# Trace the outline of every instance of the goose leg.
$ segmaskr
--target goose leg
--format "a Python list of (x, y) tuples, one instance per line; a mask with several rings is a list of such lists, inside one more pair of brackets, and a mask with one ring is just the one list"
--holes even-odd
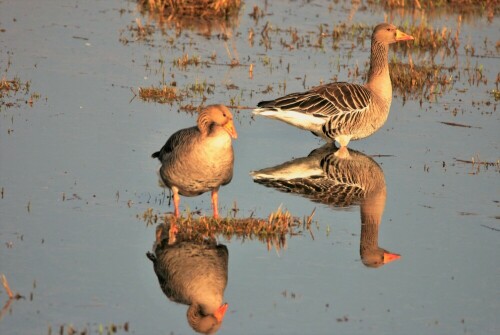
[(211, 198), (213, 213), (214, 218), (218, 219), (218, 188), (214, 188), (216, 189), (213, 189), (211, 194)]

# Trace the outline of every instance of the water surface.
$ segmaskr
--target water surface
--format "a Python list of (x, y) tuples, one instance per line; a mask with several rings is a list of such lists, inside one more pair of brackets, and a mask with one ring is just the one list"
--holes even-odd
[[(70, 328), (95, 334), (114, 323), (119, 333), (156, 334), (192, 334), (186, 319), (187, 306), (169, 301), (162, 292), (146, 252), (152, 250), (156, 230), (138, 218), (148, 207), (159, 213), (173, 211), (156, 179), (157, 162), (150, 157), (174, 131), (194, 124), (196, 116), (179, 109), (189, 104), (199, 106), (204, 96), (192, 92), (183, 101), (170, 104), (145, 103), (135, 96), (139, 88), (164, 83), (186, 89), (195, 84), (207, 84), (206, 102), (253, 107), (259, 102), (335, 79), (362, 82), (362, 77), (349, 76), (357, 66), (363, 74), (369, 54), (369, 38), (346, 37), (336, 41), (331, 38), (332, 28), (342, 23), (373, 26), (386, 18), (403, 27), (406, 22), (420, 22), (418, 13), (392, 11), (363, 2), (359, 8), (349, 2), (297, 1), (262, 2), (246, 0), (235, 20), (223, 28), (213, 27), (209, 35), (194, 28), (163, 26), (139, 12), (134, 1), (72, 1), (64, 3), (49, 1), (0, 2), (0, 67), (4, 76), (30, 82), (30, 91), (41, 95), (30, 107), (24, 94), (18, 92), (19, 106), (0, 108), (0, 272), (6, 276), (12, 289), (24, 296), (3, 309), (0, 327), (1, 334), (44, 334)], [(458, 68), (446, 74), (454, 85), (432, 99), (411, 98), (404, 101), (396, 91), (389, 118), (383, 128), (369, 138), (351, 143), (349, 147), (373, 159), (384, 175), (387, 195), (378, 233), (378, 244), (402, 257), (378, 269), (364, 266), (360, 253), (361, 217), (359, 203), (338, 207), (255, 183), (249, 173), (304, 157), (325, 143), (310, 134), (273, 120), (251, 118), (250, 108), (236, 111), (235, 174), (232, 183), (220, 189), (220, 214), (229, 213), (235, 205), (242, 216), (266, 217), (280, 206), (301, 218), (315, 212), (312, 231), (288, 239), (286, 249), (270, 250), (260, 241), (220, 240), (229, 250), (228, 282), (224, 297), (230, 305), (219, 334), (423, 334), (495, 334), (500, 328), (498, 318), (500, 265), (497, 254), (500, 246), (498, 164), (490, 166), (466, 164), (461, 161), (499, 162), (498, 103), (489, 92), (495, 90), (500, 56), (495, 45), (500, 27), (499, 15), (464, 16), (461, 22), (455, 12), (428, 16), (428, 24), (437, 28), (460, 29), (458, 56), (412, 52), (414, 63), (432, 62)], [(183, 198), (181, 208), (210, 213), (210, 198), (207, 194), (194, 198)], [(147, 41), (137, 40), (135, 19), (157, 28)], [(203, 64), (180, 68), (173, 63), (184, 55), (199, 56)], [(249, 16), (256, 5), (266, 14), (257, 20)], [(391, 54), (407, 63), (409, 54), (400, 50)], [(470, 79), (479, 68), (487, 82)], [(331, 33), (318, 44), (320, 28)], [(7, 304), (7, 294), (1, 289), (0, 304)], [(441, 122), (457, 123), (471, 127), (455, 127)], [(229, 66), (234, 57), (242, 66)], [(251, 29), (254, 33), (253, 43), (248, 37)], [(465, 48), (474, 47), (474, 55)]]

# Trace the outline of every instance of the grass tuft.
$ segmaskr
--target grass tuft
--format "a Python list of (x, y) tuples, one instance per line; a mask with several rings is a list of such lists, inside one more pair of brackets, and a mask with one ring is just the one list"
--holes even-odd
[(405, 64), (393, 59), (389, 63), (392, 86), (393, 90), (403, 97), (403, 101), (409, 98), (418, 98), (430, 101), (434, 101), (436, 97), (450, 90), (453, 86), (452, 76), (448, 72), (452, 70), (436, 64), (422, 65)]
[(390, 68), (390, 73), (393, 89), (397, 93), (402, 96), (405, 101), (408, 98), (418, 98), (433, 101), (437, 95), (441, 95), (451, 89), (453, 85), (452, 76), (447, 73), (451, 70), (439, 65), (432, 64), (430, 65), (415, 65), (402, 63), (398, 60), (392, 59), (389, 64)]
[(181, 240), (191, 240), (200, 241), (217, 236), (222, 236), (228, 240), (235, 238), (242, 240), (258, 240), (270, 246), (282, 248), (286, 247), (286, 238), (292, 236), (301, 235), (305, 229), (310, 231), (314, 213), (302, 219), (294, 216), (287, 210), (282, 209), (281, 205), (277, 210), (269, 214), (268, 218), (255, 218), (251, 216), (247, 218), (228, 217), (216, 219), (212, 217), (203, 216), (190, 212), (177, 219), (171, 215), (155, 213), (152, 208), (147, 209), (142, 215), (138, 215), (147, 225), (160, 224), (170, 225), (175, 224), (178, 228), (177, 237)]
[(4, 77), (0, 79), (0, 106), (13, 107), (20, 107), (22, 99), (15, 96), (19, 94), (24, 94), (25, 97), (24, 102), (25, 103), (32, 107), (35, 101), (41, 98), (40, 93), (34, 92), (30, 94), (31, 83), (28, 81), (24, 83), (17, 77), (15, 77), (12, 79), (7, 79)]
[(241, 4), (241, 0), (138, 0), (138, 4), (144, 9), (154, 12), (163, 13), (169, 15), (207, 16), (217, 16), (226, 17), (231, 13), (239, 10)]
[(421, 10), (431, 14), (433, 14), (439, 10), (448, 12), (457, 13), (466, 16), (471, 16), (475, 14), (480, 14), (485, 13), (490, 22), (496, 14), (497, 16), (499, 11), (498, 0), (381, 0), (380, 3), (387, 8), (392, 10), (397, 9)]
[(160, 87), (139, 87), (139, 97), (143, 100), (147, 102), (151, 102), (151, 101), (159, 103), (171, 103), (179, 99), (181, 97), (177, 93), (177, 89), (174, 87), (164, 85)]

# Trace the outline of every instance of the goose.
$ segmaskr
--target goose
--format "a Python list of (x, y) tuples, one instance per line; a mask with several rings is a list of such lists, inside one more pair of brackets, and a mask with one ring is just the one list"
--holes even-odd
[(337, 208), (344, 208), (356, 205), (360, 206), (361, 225), (360, 248), (361, 260), (365, 266), (376, 268), (400, 258), (399, 254), (392, 253), (378, 246), (378, 234), (386, 200), (386, 190), (385, 177), (381, 168), (371, 157), (353, 150), (348, 150), (349, 154), (345, 157), (336, 154), (339, 149), (333, 143), (328, 143), (323, 146), (312, 151), (308, 156), (297, 158), (279, 165), (251, 172), (254, 182), (277, 189), (283, 192), (298, 194), (318, 203), (324, 204)]
[(370, 66), (367, 83), (363, 85), (341, 82), (331, 83), (315, 87), (308, 91), (299, 93), (294, 93), (269, 101), (261, 101), (253, 111), (253, 115), (260, 115), (285, 122), (301, 129), (308, 130), (330, 142), (335, 141), (339, 143), (342, 149), (339, 153), (346, 153), (343, 148), (347, 146), (350, 140), (355, 140), (367, 137), (382, 127), (388, 116), (392, 98), (392, 86), (389, 73), (388, 60), (389, 45), (396, 42), (413, 40), (413, 37), (399, 30), (392, 24), (382, 23), (375, 27), (372, 35), (371, 46)]
[(228, 250), (225, 245), (216, 243), (215, 238), (203, 241), (179, 240), (172, 244), (169, 240), (166, 227), (162, 224), (157, 226), (156, 241), (153, 246), (154, 252), (147, 252), (147, 256), (153, 263), (153, 267), (163, 293), (172, 301), (190, 306), (187, 311), (187, 320), (190, 326), (197, 332), (207, 334), (214, 334), (221, 327), (228, 305), (222, 301), (228, 278)]
[(152, 154), (152, 158), (158, 158), (161, 163), (159, 171), (160, 181), (163, 185), (171, 189), (173, 193), (174, 213), (175, 217), (179, 217), (180, 194), (188, 197), (200, 195), (211, 190), (211, 203), (214, 217), (218, 219), (218, 191), (220, 186), (228, 184), (231, 180), (233, 175), (234, 156), (232, 144), (232, 138), (237, 139), (237, 133), (234, 126), (232, 114), (225, 105), (209, 105), (199, 113), (196, 126), (179, 130), (172, 135), (160, 150)]

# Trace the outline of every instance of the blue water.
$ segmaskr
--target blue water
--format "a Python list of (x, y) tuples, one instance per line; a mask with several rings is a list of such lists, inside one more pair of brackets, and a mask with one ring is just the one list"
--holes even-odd
[[(348, 71), (357, 65), (362, 72), (369, 55), (369, 42), (360, 47), (355, 39), (343, 39), (334, 51), (332, 37), (324, 37), (324, 48), (312, 48), (321, 24), (330, 31), (339, 23), (373, 25), (384, 20), (385, 13), (398, 24), (412, 18), (371, 6), (358, 8), (350, 18), (351, 2), (330, 3), (286, 1), (274, 2), (266, 8), (261, 1), (246, 1), (226, 43), (216, 28), (209, 39), (194, 29), (182, 29), (179, 35), (171, 28), (155, 33), (149, 43), (136, 41), (128, 26), (136, 27), (135, 20), (157, 25), (139, 13), (134, 2), (120, 1), (45, 1), (0, 2), (0, 67), (3, 76), (30, 82), (30, 93), (4, 99), (21, 99), (19, 107), (0, 108), (0, 248), (0, 273), (5, 275), (13, 291), (25, 296), (2, 311), (0, 323), (1, 334), (58, 334), (61, 325), (94, 334), (115, 323), (118, 332), (141, 334), (192, 334), (186, 319), (187, 306), (169, 301), (162, 293), (146, 252), (152, 249), (156, 230), (138, 218), (148, 207), (159, 213), (171, 211), (157, 182), (157, 162), (149, 158), (174, 131), (195, 124), (195, 116), (178, 110), (181, 104), (200, 105), (202, 97), (193, 93), (180, 103), (163, 105), (143, 102), (133, 94), (141, 87), (175, 82), (180, 90), (197, 82), (215, 85), (213, 92), (205, 94), (208, 103), (221, 103), (252, 107), (262, 100), (301, 90), (333, 79), (361, 82), (362, 78), (349, 78)], [(497, 15), (489, 22), (484, 14), (461, 23), (458, 70), (451, 74), (455, 85), (435, 101), (403, 101), (396, 93), (386, 125), (370, 138), (350, 143), (350, 147), (374, 158), (384, 173), (388, 195), (379, 231), (379, 245), (401, 255), (401, 259), (376, 269), (365, 267), (360, 258), (360, 207), (336, 208), (254, 183), (249, 172), (306, 156), (324, 143), (310, 134), (274, 120), (251, 117), (249, 109), (235, 110), (239, 137), (234, 143), (236, 161), (233, 181), (219, 191), (220, 212), (222, 216), (236, 205), (240, 215), (266, 217), (280, 206), (301, 218), (315, 212), (312, 231), (288, 239), (286, 250), (269, 250), (259, 241), (219, 240), (229, 248), (228, 284), (223, 298), (230, 304), (219, 334), (495, 334), (500, 328), (497, 312), (500, 306), (498, 250), (500, 246), (498, 165), (485, 168), (462, 163), (456, 159), (499, 162), (498, 103), (489, 92), (495, 87), (500, 54), (494, 46), (500, 23)], [(181, 200), (181, 208), (211, 213), (209, 194)], [(456, 28), (457, 14), (429, 16), (428, 25)], [(172, 62), (187, 53), (211, 64), (176, 68)], [(470, 85), (464, 69), (482, 67), (488, 83)], [(289, 50), (279, 40), (292, 41), (289, 27), (295, 27), (303, 43)], [(271, 49), (266, 49), (260, 33), (269, 22)], [(249, 15), (256, 4), (267, 14), (256, 22)], [(34, 92), (41, 94), (32, 107), (23, 102)], [(0, 305), (6, 305), (9, 299), (4, 289), (0, 289)], [(433, 60), (449, 64), (457, 60), (439, 55)], [(430, 56), (413, 54), (414, 62), (428, 61)], [(475, 46), (475, 56), (465, 55), (465, 45)], [(237, 57), (243, 66), (228, 67), (232, 57)], [(474, 127), (454, 127), (440, 122), (454, 122)], [(250, 27), (255, 33), (253, 47), (248, 40)], [(395, 56), (407, 62), (407, 55), (398, 52)], [(249, 65), (253, 63), (253, 78), (249, 74)], [(270, 84), (272, 91), (263, 93)]]

